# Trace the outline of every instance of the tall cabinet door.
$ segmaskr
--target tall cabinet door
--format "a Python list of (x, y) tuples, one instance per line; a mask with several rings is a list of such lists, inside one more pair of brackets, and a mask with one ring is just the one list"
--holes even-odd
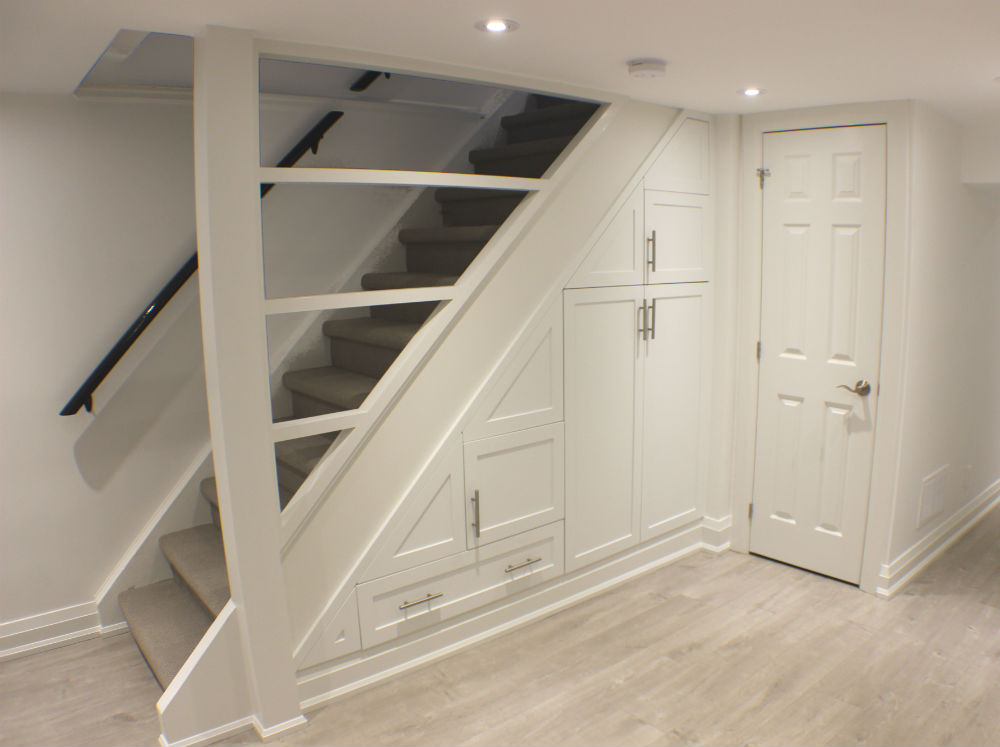
[(564, 291), (564, 307), (566, 464), (566, 570), (573, 570), (623, 550), (639, 541), (640, 527), (639, 440), (642, 436), (642, 356), (640, 328), (642, 322), (643, 286), (625, 286)]
[(650, 306), (650, 332), (644, 346), (644, 411), (642, 449), (642, 541), (663, 534), (699, 518), (703, 513), (701, 495), (703, 491), (708, 381), (706, 332), (710, 307), (707, 282), (645, 287), (647, 302)]

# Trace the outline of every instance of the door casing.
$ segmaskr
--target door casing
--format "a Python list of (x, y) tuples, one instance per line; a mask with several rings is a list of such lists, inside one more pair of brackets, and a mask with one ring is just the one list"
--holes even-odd
[(733, 525), (731, 546), (735, 551), (748, 552), (750, 527), (748, 512), (753, 492), (758, 376), (756, 348), (760, 327), (761, 262), (762, 256), (762, 194), (756, 172), (762, 161), (762, 137), (765, 132), (873, 124), (886, 124), (886, 207), (885, 270), (883, 299), (882, 352), (878, 375), (881, 389), (876, 408), (877, 431), (875, 435), (868, 517), (862, 562), (860, 587), (866, 592), (887, 595), (885, 588), (880, 582), (889, 547), (892, 504), (896, 489), (906, 325), (905, 298), (908, 238), (907, 234), (910, 175), (909, 123), (911, 112), (910, 102), (887, 102), (806, 109), (745, 116), (742, 122), (742, 153), (740, 173), (740, 245), (736, 253), (738, 291), (736, 329), (737, 351), (732, 496)]

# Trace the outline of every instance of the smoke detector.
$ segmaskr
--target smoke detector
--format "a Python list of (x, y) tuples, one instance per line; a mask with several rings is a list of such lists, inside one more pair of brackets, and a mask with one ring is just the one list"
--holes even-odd
[(628, 61), (627, 65), (629, 75), (634, 78), (653, 78), (665, 76), (667, 61), (655, 58), (637, 58)]

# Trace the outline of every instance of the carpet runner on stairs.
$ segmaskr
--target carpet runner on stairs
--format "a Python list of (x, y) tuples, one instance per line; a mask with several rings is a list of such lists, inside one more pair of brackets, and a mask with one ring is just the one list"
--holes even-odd
[[(118, 600), (140, 650), (161, 686), (167, 687), (230, 597), (218, 508), (218, 491), (213, 477), (201, 483), (201, 493), (211, 506), (213, 522), (163, 536), (159, 544), (173, 571), (175, 578), (122, 592)], [(321, 327), (330, 347), (330, 365), (286, 372), (281, 383), (291, 394), (293, 419), (358, 408), (436, 307), (438, 301), (372, 306), (367, 317), (329, 320)], [(406, 252), (406, 272), (369, 272), (360, 281), (364, 291), (453, 285), (527, 193), (520, 191), (440, 187), (433, 195), (441, 210), (441, 226), (405, 228), (397, 235)], [(476, 174), (528, 177), (541, 177), (598, 108), (593, 104), (535, 95), (530, 97), (527, 111), (500, 119), (506, 144), (470, 152), (468, 158)], [(275, 450), (280, 508), (284, 507), (336, 440), (337, 432), (276, 443)]]

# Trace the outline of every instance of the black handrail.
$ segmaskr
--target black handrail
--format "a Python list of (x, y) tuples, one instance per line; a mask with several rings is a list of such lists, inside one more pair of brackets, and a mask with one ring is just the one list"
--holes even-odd
[(356, 79), (354, 83), (350, 87), (351, 92), (360, 92), (364, 91), (376, 80), (383, 75), (388, 79), (391, 77), (391, 73), (372, 70), (368, 70)]
[[(91, 413), (93, 405), (93, 393), (113, 368), (163, 308), (198, 268), (198, 257), (196, 251), (143, 310), (83, 383), (60, 412), (61, 417), (76, 414), (82, 407)], [(318, 150), (319, 143), (326, 133), (344, 114), (340, 111), (330, 111), (278, 162), (279, 167), (291, 167), (310, 149), (315, 154)], [(261, 199), (267, 194), (275, 184), (261, 183)]]

